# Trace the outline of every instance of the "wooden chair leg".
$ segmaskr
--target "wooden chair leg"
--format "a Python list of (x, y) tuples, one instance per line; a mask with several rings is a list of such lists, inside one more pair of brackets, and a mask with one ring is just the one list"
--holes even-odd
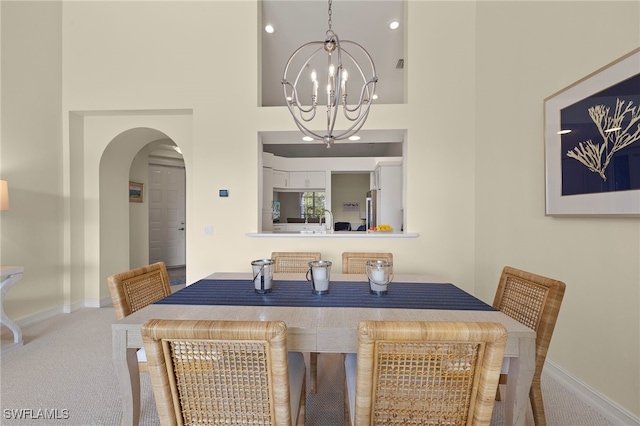
[(310, 352), (310, 394), (316, 394), (317, 390), (317, 360), (318, 352)]
[(546, 426), (546, 420), (543, 399), (542, 395), (540, 378), (534, 378), (529, 394), (531, 403), (535, 426)]
[(501, 401), (500, 386), (502, 384), (506, 384), (508, 375), (504, 374), (501, 374), (499, 378), (499, 383), (496, 391), (496, 395), (495, 400), (497, 401)]
[(348, 395), (347, 386), (346, 380), (345, 379), (344, 390), (344, 426), (353, 426), (351, 425), (350, 414), (350, 407)]
[(300, 403), (297, 420), (295, 424), (298, 426), (306, 426), (306, 371), (303, 380), (302, 391), (300, 399)]

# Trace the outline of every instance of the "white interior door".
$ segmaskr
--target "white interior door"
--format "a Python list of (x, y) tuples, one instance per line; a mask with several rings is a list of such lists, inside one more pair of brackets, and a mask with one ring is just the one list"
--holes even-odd
[(149, 164), (149, 251), (150, 263), (164, 261), (167, 267), (178, 266), (184, 266), (186, 262), (186, 239), (185, 206), (186, 202), (185, 187), (185, 168), (179, 167)]

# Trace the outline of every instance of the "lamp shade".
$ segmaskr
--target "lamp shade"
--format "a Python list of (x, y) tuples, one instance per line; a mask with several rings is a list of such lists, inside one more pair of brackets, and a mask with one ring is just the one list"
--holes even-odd
[(8, 188), (7, 181), (5, 180), (0, 180), (0, 210), (9, 210), (9, 203)]

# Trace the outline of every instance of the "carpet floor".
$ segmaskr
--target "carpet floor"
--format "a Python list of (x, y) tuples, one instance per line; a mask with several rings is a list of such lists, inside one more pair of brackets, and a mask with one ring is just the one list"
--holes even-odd
[[(111, 362), (111, 325), (115, 320), (114, 308), (84, 308), (69, 314), (61, 315), (23, 329), (25, 345), (2, 354), (0, 362), (0, 408), (2, 413), (0, 424), (21, 426), (58, 424), (71, 425), (118, 425), (121, 417), (121, 402), (118, 385)], [(307, 397), (307, 426), (343, 425), (343, 371), (342, 356), (338, 354), (320, 354), (318, 361), (318, 393)], [(544, 373), (542, 379), (548, 425), (568, 426), (604, 426), (613, 424), (602, 415)], [(142, 395), (141, 426), (154, 426), (159, 425), (148, 374), (142, 372), (141, 379)], [(491, 425), (502, 426), (503, 402), (496, 402)], [(57, 416), (58, 420), (35, 419), (39, 409)], [(529, 409), (528, 424), (533, 422)]]
[(186, 266), (181, 267), (173, 267), (167, 268), (167, 271), (171, 287), (172, 286), (186, 284)]

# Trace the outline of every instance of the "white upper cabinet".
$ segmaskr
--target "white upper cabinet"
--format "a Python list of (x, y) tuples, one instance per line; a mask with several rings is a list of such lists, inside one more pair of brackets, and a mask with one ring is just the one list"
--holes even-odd
[(373, 175), (377, 177), (377, 220), (378, 224), (388, 224), (392, 226), (395, 232), (399, 232), (403, 227), (403, 206), (402, 202), (403, 186), (402, 188), (403, 175), (402, 166), (390, 165), (379, 165)]
[(325, 189), (326, 185), (325, 172), (323, 171), (295, 172), (291, 171), (289, 174), (290, 183), (289, 188), (296, 189)]
[(289, 172), (285, 171), (277, 170), (274, 169), (272, 179), (273, 187), (274, 189), (281, 188), (289, 188)]

